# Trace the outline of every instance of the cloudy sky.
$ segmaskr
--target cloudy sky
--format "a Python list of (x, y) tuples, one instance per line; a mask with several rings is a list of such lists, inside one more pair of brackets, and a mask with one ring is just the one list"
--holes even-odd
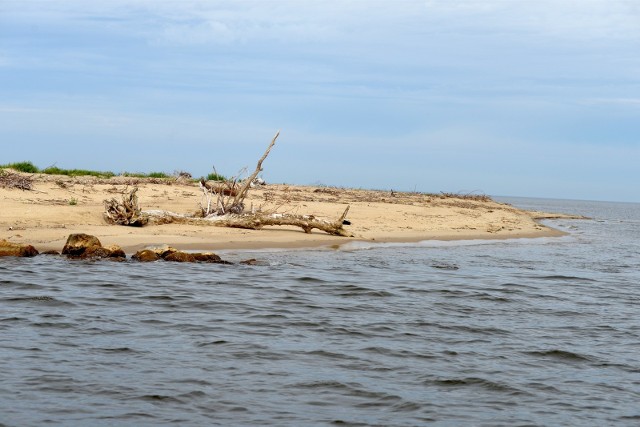
[(276, 131), (282, 130), (278, 143), (264, 165), (266, 181), (433, 192), (470, 192), (505, 195), (640, 202), (640, 0), (254, 0), (0, 0), (0, 163), (30, 160), (40, 167), (51, 166), (134, 172), (186, 170), (199, 177), (215, 169), (226, 175), (235, 175), (244, 167), (252, 169)]

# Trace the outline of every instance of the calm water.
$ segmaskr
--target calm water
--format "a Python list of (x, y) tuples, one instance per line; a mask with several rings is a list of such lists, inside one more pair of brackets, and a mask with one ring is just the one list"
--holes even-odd
[(563, 238), (376, 246), (352, 245), (341, 250), (226, 252), (222, 257), (234, 261), (255, 257), (261, 264), (253, 266), (73, 262), (44, 255), (33, 259), (0, 259), (0, 426), (209, 425), (366, 425), (591, 426), (640, 424), (640, 204), (628, 204), (512, 199), (512, 203), (524, 207), (589, 215), (593, 220), (552, 222), (572, 234)]

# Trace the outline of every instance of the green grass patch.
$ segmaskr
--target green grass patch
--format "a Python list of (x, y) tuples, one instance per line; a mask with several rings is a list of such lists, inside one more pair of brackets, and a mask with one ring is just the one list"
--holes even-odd
[(114, 172), (106, 171), (98, 171), (79, 169), (64, 169), (53, 166), (42, 170), (41, 173), (52, 175), (62, 175), (74, 177), (79, 176), (92, 176), (102, 178), (109, 178), (115, 176)]
[(207, 175), (206, 180), (209, 181), (226, 181), (227, 179), (227, 178), (223, 176), (216, 173), (211, 173)]
[(13, 169), (20, 172), (31, 173), (38, 173), (39, 169), (33, 163), (29, 161), (20, 162), (12, 163), (4, 165), (0, 165), (0, 168), (5, 168)]
[(127, 177), (138, 178), (159, 178), (163, 179), (166, 178), (171, 178), (172, 176), (164, 172), (152, 172), (148, 173), (138, 172), (124, 172), (120, 175)]
[[(30, 161), (25, 161), (23, 162), (18, 162), (0, 165), (0, 169), (12, 169), (16, 171), (30, 173), (41, 173), (51, 175), (57, 175), (74, 177), (81, 176), (92, 176), (102, 178), (110, 178), (116, 176), (115, 172), (107, 171), (99, 171), (80, 169), (65, 169), (55, 166), (51, 166), (41, 170)], [(172, 176), (164, 172), (136, 173), (125, 172), (120, 175), (127, 177), (146, 178), (158, 178), (163, 179), (172, 178)], [(218, 178), (214, 180), (224, 180), (224, 177), (216, 175)], [(212, 180), (215, 178), (207, 178)]]

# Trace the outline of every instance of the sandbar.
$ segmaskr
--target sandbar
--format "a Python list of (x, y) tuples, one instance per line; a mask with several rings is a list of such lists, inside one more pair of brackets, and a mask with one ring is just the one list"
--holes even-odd
[(540, 223), (541, 218), (574, 218), (568, 215), (527, 211), (487, 198), (449, 195), (279, 184), (268, 184), (252, 188), (246, 201), (248, 208), (261, 211), (310, 215), (331, 220), (338, 219), (347, 206), (351, 206), (347, 218), (351, 224), (345, 227), (354, 237), (332, 236), (317, 230), (307, 234), (295, 227), (268, 227), (258, 230), (251, 230), (202, 225), (180, 224), (150, 225), (142, 227), (131, 227), (108, 224), (103, 217), (105, 199), (120, 198), (123, 193), (137, 186), (140, 206), (143, 210), (164, 210), (185, 214), (195, 213), (203, 201), (203, 194), (197, 182), (166, 179), (115, 177), (107, 178), (61, 176), (29, 173), (33, 183), (32, 189), (0, 188), (0, 239), (33, 245), (40, 251), (61, 249), (70, 233), (87, 233), (98, 237), (104, 245), (117, 244), (129, 253), (151, 246), (169, 245), (181, 250), (262, 249), (271, 248), (305, 248), (340, 245), (353, 241), (380, 242), (415, 242), (427, 240), (505, 239), (561, 236), (565, 233)]

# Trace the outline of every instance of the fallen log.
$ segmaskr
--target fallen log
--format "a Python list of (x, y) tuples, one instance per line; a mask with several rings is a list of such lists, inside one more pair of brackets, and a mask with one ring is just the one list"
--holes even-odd
[(333, 221), (317, 218), (313, 215), (273, 214), (250, 213), (242, 214), (213, 215), (203, 218), (188, 216), (166, 211), (144, 211), (140, 214), (148, 223), (157, 225), (161, 224), (178, 223), (248, 229), (258, 230), (268, 226), (293, 226), (302, 228), (305, 233), (310, 233), (314, 228), (332, 235), (347, 237), (354, 237), (351, 233), (344, 229), (343, 225), (349, 209), (349, 205), (337, 221)]

